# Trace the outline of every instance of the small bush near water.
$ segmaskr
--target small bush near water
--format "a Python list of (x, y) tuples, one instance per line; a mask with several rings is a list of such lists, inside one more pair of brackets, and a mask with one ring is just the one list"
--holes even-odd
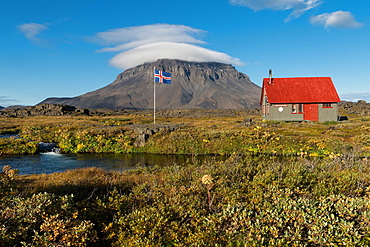
[(366, 246), (370, 244), (370, 167), (367, 158), (358, 159), (351, 155), (343, 155), (339, 157), (310, 160), (296, 157), (291, 158), (239, 156), (233, 155), (226, 161), (195, 165), (188, 164), (165, 167), (140, 168), (122, 173), (110, 172), (95, 168), (80, 169), (47, 175), (17, 176), (17, 172), (6, 166), (0, 176), (1, 187), (0, 210), (0, 243), (4, 246), (340, 246)]

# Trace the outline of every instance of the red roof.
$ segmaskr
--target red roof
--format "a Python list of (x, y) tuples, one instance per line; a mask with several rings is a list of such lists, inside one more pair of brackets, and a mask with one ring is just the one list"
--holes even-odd
[(330, 77), (306, 77), (302, 78), (272, 78), (272, 84), (269, 83), (270, 79), (264, 77), (260, 104), (262, 102), (263, 92), (266, 92), (267, 98), (269, 103), (322, 103), (326, 102), (330, 103), (337, 102), (341, 102), (339, 97), (332, 81)]

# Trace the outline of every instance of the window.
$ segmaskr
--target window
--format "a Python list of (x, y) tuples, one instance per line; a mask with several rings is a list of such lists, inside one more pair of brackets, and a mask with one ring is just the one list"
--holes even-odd
[(293, 104), (292, 107), (292, 114), (303, 114), (303, 104)]
[(332, 108), (332, 104), (330, 103), (323, 103), (323, 106), (321, 107), (326, 108)]
[(303, 104), (298, 104), (298, 112), (299, 114), (303, 114)]
[(297, 112), (297, 106), (298, 105), (294, 104), (292, 106), (292, 114), (296, 114)]

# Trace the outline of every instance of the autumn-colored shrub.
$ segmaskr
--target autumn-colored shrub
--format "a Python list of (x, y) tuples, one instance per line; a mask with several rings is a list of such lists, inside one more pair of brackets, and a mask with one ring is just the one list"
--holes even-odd
[[(7, 166), (0, 172), (0, 245), (5, 246), (340, 246), (370, 246), (370, 172), (368, 124), (362, 119), (347, 123), (283, 123), (271, 121), (242, 125), (242, 118), (231, 118), (187, 120), (186, 127), (170, 132), (159, 132), (149, 137), (144, 147), (134, 147), (135, 133), (125, 125), (148, 121), (134, 116), (60, 118), (60, 124), (48, 118), (42, 118), (38, 124), (31, 118), (18, 119), (23, 124), (9, 123), (3, 129), (18, 128), (19, 138), (0, 138), (0, 154), (36, 153), (38, 141), (56, 142), (64, 153), (92, 152), (138, 152), (178, 154), (227, 154), (228, 159), (224, 161), (211, 160), (202, 164), (198, 163), (174, 164), (170, 166), (141, 167), (125, 172), (110, 172), (96, 168), (77, 169), (53, 174), (18, 176), (16, 171)], [(169, 118), (168, 122), (180, 121)]]
[[(355, 181), (363, 180), (362, 176), (369, 177), (365, 173), (360, 176), (353, 174), (351, 168), (340, 167), (327, 161), (311, 162), (294, 161), (282, 162), (267, 159), (263, 162), (254, 163), (253, 159), (244, 160), (237, 157), (231, 157), (227, 162), (196, 167), (173, 167), (165, 168), (167, 176), (154, 178), (134, 188), (131, 195), (125, 197), (126, 203), (131, 202), (133, 207), (126, 207), (124, 211), (119, 210), (118, 217), (106, 228), (114, 242), (114, 246), (192, 246), (239, 246), (269, 246), (292, 245), (303, 246), (344, 245), (351, 246), (368, 244), (370, 225), (370, 205), (367, 193), (362, 194), (350, 193), (357, 189), (350, 186), (337, 190), (318, 192), (322, 186), (329, 187), (344, 186), (348, 181), (339, 177), (335, 180), (328, 180), (323, 186), (319, 179), (323, 172), (335, 176), (332, 165), (337, 168), (334, 170), (350, 173)], [(359, 162), (357, 165), (365, 168), (367, 164)], [(368, 180), (363, 186), (369, 188)]]
[(73, 199), (73, 195), (63, 196), (61, 197), (46, 193), (39, 193), (26, 198), (20, 197), (13, 197), (12, 202), (1, 206), (0, 220), (0, 240), (4, 246), (19, 246), (32, 244), (32, 246), (85, 246), (94, 241), (96, 237), (96, 233), (93, 229), (93, 225), (90, 221), (79, 219), (79, 213), (74, 204)]
[(48, 175), (16, 176), (12, 190), (8, 190), (1, 199), (0, 228), (0, 241), (10, 246), (32, 245), (43, 246), (55, 245), (66, 246), (165, 246), (292, 246), (327, 246), (331, 245), (362, 246), (370, 244), (370, 168), (368, 159), (359, 158), (351, 153), (332, 158), (312, 158), (268, 156), (232, 155), (225, 161), (210, 161), (203, 164), (181, 164), (164, 167), (144, 167), (124, 172), (109, 172), (95, 168), (78, 169)]

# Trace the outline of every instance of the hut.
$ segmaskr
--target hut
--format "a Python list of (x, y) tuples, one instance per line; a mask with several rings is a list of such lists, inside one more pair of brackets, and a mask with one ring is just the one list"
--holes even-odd
[(272, 73), (270, 69), (270, 74), (269, 78), (264, 78), (263, 83), (260, 101), (260, 105), (262, 106), (262, 118), (266, 120), (289, 121), (318, 121), (322, 122), (327, 121), (338, 121), (338, 103), (341, 101), (330, 77), (309, 77), (287, 78), (272, 78)]

